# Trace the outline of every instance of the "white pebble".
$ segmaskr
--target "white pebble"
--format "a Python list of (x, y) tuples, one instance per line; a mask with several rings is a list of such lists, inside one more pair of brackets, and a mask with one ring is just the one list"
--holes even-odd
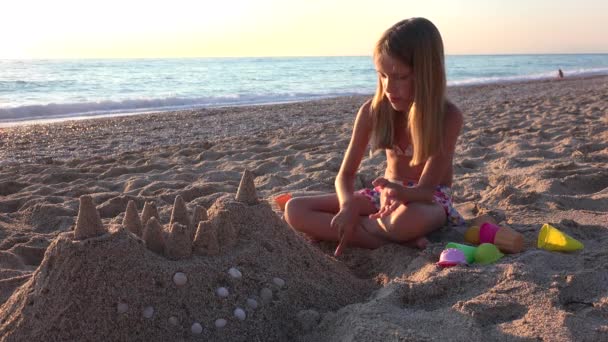
[(229, 295), (229, 291), (225, 287), (221, 287), (216, 290), (216, 294), (221, 297), (227, 297)]
[(218, 328), (222, 328), (227, 325), (227, 320), (223, 319), (217, 319), (215, 322), (215, 326)]
[(152, 317), (154, 313), (154, 308), (151, 306), (147, 306), (143, 311), (143, 316), (146, 318), (152, 318)]
[(195, 322), (191, 327), (191, 332), (194, 334), (201, 334), (203, 330), (203, 328), (201, 324), (197, 322)]
[(285, 285), (285, 281), (283, 279), (276, 277), (274, 278), (273, 279), (273, 283), (279, 287), (280, 288), (281, 288)]
[(236, 268), (233, 267), (229, 269), (228, 272), (231, 277), (237, 279), (241, 279), (242, 277), (242, 273)]
[(176, 326), (179, 324), (178, 318), (174, 316), (170, 316), (172, 317), (169, 317), (168, 321), (171, 325)]
[(128, 305), (126, 303), (122, 303), (122, 302), (117, 304), (117, 312), (120, 314), (124, 313), (128, 311)]
[(246, 316), (246, 314), (244, 310), (240, 308), (236, 308), (234, 311), (234, 316), (240, 320), (245, 320)]
[(182, 286), (186, 284), (187, 280), (187, 275), (181, 272), (176, 272), (173, 277), (173, 279), (174, 283), (178, 286)]
[(252, 298), (250, 298), (246, 300), (248, 306), (252, 309), (256, 309), (258, 306), (258, 304), (256, 300)]
[(262, 288), (260, 292), (260, 296), (262, 299), (262, 301), (266, 303), (272, 300), (273, 295), (272, 290), (271, 290), (268, 288)]

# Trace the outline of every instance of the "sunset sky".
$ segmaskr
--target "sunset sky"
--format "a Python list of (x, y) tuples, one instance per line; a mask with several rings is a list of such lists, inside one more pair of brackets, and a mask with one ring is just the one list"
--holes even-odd
[(314, 0), (296, 1), (274, 0), (174, 0), (170, 1), (108, 0), (101, 1), (61, 0), (21, 0), (3, 2), (0, 24), (0, 58), (87, 58), (172, 57), (370, 55), (374, 43), (385, 28), (402, 19), (415, 16), (426, 17), (435, 23), (442, 34), (447, 54), (580, 53), (608, 53), (608, 0), (533, 0), (471, 0), (433, 1), (379, 0), (367, 1), (345, 0)]

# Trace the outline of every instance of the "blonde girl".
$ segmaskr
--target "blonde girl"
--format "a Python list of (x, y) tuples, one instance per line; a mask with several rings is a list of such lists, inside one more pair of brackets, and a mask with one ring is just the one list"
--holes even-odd
[[(336, 194), (293, 198), (286, 205), (285, 218), (292, 228), (318, 240), (338, 241), (335, 256), (339, 256), (347, 245), (369, 248), (376, 248), (389, 242), (411, 242), (421, 248), (425, 247), (427, 241), (425, 235), (449, 223), (457, 226), (464, 222), (452, 205), (451, 192), (453, 173), (452, 163), (456, 142), (463, 123), (463, 116), (459, 109), (447, 100), (443, 45), (439, 31), (429, 20), (422, 18), (410, 18), (397, 23), (384, 32), (376, 44), (373, 56), (378, 78), (377, 87), (374, 97), (362, 105), (357, 114), (351, 139), (335, 182)], [(372, 151), (385, 150), (387, 165), (384, 175), (372, 181), (374, 188), (354, 191), (355, 175), (370, 143)]]

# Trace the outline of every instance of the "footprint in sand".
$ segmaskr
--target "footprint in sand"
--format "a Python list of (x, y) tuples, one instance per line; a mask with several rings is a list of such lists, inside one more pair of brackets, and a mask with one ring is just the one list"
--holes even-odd
[(561, 290), (559, 294), (559, 303), (568, 311), (575, 312), (590, 307), (594, 307), (597, 302), (608, 294), (606, 287), (608, 283), (608, 271), (586, 270), (566, 277), (566, 285)]
[[(523, 305), (508, 301), (510, 300), (509, 296), (503, 295), (497, 298), (495, 294), (485, 294), (481, 296), (465, 302), (459, 302), (453, 307), (457, 310), (472, 317), (482, 326), (495, 325), (516, 320), (525, 316), (528, 311), (527, 307)], [(493, 298), (485, 298), (490, 296)]]

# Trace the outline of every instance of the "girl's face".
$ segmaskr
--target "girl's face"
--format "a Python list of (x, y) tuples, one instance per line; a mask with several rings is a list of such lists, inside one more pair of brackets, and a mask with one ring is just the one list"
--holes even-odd
[(411, 67), (396, 59), (386, 54), (381, 54), (376, 57), (374, 61), (378, 76), (384, 90), (384, 94), (393, 108), (397, 111), (405, 112), (409, 110), (414, 98), (413, 71)]

